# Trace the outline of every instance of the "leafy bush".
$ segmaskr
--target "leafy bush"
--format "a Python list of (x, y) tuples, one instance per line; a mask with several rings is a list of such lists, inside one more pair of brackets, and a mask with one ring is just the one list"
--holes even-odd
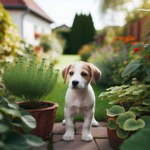
[(117, 136), (121, 138), (125, 138), (128, 137), (131, 132), (139, 130), (140, 128), (149, 127), (150, 127), (150, 94), (149, 89), (150, 91), (150, 85), (143, 84), (139, 84), (136, 79), (137, 78), (134, 78), (131, 86), (127, 85), (124, 85), (112, 87), (108, 88), (107, 91), (100, 94), (101, 100), (109, 99), (110, 100), (109, 104), (113, 104), (115, 106), (113, 106), (107, 111), (107, 115), (112, 117), (116, 116), (118, 118), (115, 120), (112, 118), (107, 120), (110, 122), (107, 125), (110, 130), (114, 130), (117, 129), (116, 132)]
[[(3, 71), (4, 66), (6, 65), (6, 61), (11, 61), (12, 63), (15, 59), (15, 62), (20, 54), (21, 55), (25, 54), (25, 52), (29, 52), (30, 48), (31, 50), (32, 45), (28, 44), (23, 40), (20, 39), (18, 27), (15, 25), (14, 21), (7, 11), (3, 8), (2, 4), (0, 2), (0, 75)], [(1, 77), (0, 77), (0, 81), (1, 81)]]
[[(5, 98), (0, 95), (0, 149), (3, 150), (9, 150), (7, 149), (14, 150), (25, 150), (29, 148), (31, 146), (40, 146), (45, 143), (39, 138), (32, 135), (26, 134), (27, 135), (22, 135), (19, 133), (15, 131), (14, 127), (21, 127), (24, 131), (34, 129), (36, 126), (36, 122), (34, 118), (30, 115), (30, 113), (21, 109), (20, 109), (18, 105), (9, 101), (9, 100)], [(18, 120), (15, 119), (16, 117), (21, 120), (21, 124)]]
[(138, 68), (143, 65), (144, 66), (146, 67), (146, 72), (148, 76), (147, 75), (146, 80), (149, 81), (150, 79), (150, 68), (148, 66), (150, 65), (149, 61), (150, 57), (149, 53), (150, 55), (150, 43), (148, 44), (146, 44), (144, 45), (143, 42), (139, 42), (141, 43), (137, 43), (137, 44), (132, 46), (130, 49), (130, 50), (135, 49), (140, 46), (144, 46), (144, 50), (143, 48), (142, 54), (144, 54), (135, 61), (129, 63), (126, 67), (122, 73), (122, 77), (124, 77), (128, 75), (134, 71)]
[(49, 52), (47, 51), (51, 50), (51, 45), (50, 36), (48, 35), (44, 35), (40, 37), (40, 44), (39, 45), (43, 47), (44, 51), (45, 52)]
[[(128, 48), (133, 44), (135, 44), (134, 39), (133, 37), (130, 36), (126, 37), (115, 37), (111, 44), (106, 47), (106, 46), (103, 47), (95, 52), (94, 55), (91, 56), (88, 61), (94, 64), (102, 71), (102, 75), (98, 83), (98, 84), (102, 84), (106, 86), (120, 85), (126, 83), (130, 82), (130, 80), (134, 77), (141, 81), (144, 77), (145, 71), (145, 67), (141, 67), (141, 69), (138, 69), (135, 73), (128, 76), (129, 77), (123, 78), (122, 79), (121, 74), (124, 69), (125, 66), (128, 62), (136, 60), (136, 58), (140, 56), (141, 52), (140, 48), (134, 49), (133, 51), (129, 51)], [(137, 74), (138, 72), (138, 76)], [(108, 81), (109, 79), (109, 83)]]
[(13, 64), (8, 62), (8, 65), (5, 67), (4, 72), (2, 76), (2, 80), (7, 89), (16, 95), (22, 98), (31, 108), (35, 108), (39, 106), (40, 105), (40, 101), (48, 94), (51, 92), (55, 85), (56, 84), (59, 73), (59, 70), (55, 70), (52, 63), (49, 66), (49, 68), (46, 68), (45, 63), (45, 58), (42, 59), (41, 64), (37, 64), (36, 57), (37, 56), (33, 54), (33, 52), (32, 50), (31, 58), (29, 62), (28, 61), (25, 57), (22, 56), (19, 60), (19, 61), (15, 63), (15, 65), (13, 65)]

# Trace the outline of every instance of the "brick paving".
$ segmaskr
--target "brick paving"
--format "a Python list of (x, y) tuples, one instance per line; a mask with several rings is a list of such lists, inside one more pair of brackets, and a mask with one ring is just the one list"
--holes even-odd
[(51, 138), (45, 141), (45, 144), (40, 147), (33, 147), (28, 150), (115, 150), (110, 146), (107, 134), (106, 122), (99, 122), (99, 126), (97, 127), (92, 127), (91, 131), (94, 139), (90, 142), (86, 142), (81, 140), (81, 134), (83, 122), (76, 122), (75, 125), (75, 134), (74, 141), (68, 142), (63, 141), (62, 138), (62, 137), (65, 132), (65, 125), (64, 125), (61, 123), (56, 123), (54, 124), (53, 133)]

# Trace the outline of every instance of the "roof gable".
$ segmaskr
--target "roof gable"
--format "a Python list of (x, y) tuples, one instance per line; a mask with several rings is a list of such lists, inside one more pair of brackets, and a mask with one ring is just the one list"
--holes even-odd
[(53, 23), (53, 21), (40, 7), (32, 0), (0, 0), (0, 1), (4, 6), (7, 10), (7, 8), (13, 9), (11, 8), (17, 8), (19, 9), (26, 8), (28, 7), (32, 12), (46, 20), (50, 23)]

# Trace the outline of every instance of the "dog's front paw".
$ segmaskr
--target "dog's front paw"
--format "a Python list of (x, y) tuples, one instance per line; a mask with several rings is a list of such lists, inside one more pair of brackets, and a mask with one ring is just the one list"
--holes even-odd
[(74, 140), (74, 135), (70, 134), (64, 134), (62, 138), (64, 141), (70, 141)]
[(87, 141), (92, 141), (93, 140), (93, 136), (90, 134), (86, 134), (88, 135), (82, 135), (82, 140)]
[(96, 127), (100, 125), (99, 124), (96, 120), (93, 120), (92, 123), (92, 127)]
[(65, 125), (65, 118), (62, 122), (63, 125)]

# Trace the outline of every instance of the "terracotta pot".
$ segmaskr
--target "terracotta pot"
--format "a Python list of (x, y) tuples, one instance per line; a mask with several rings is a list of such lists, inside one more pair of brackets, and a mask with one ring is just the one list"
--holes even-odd
[[(117, 129), (115, 130), (110, 130), (107, 126), (107, 131), (110, 144), (115, 150), (119, 150), (119, 147), (126, 138), (122, 139), (117, 136), (116, 131), (118, 129), (118, 125), (117, 124)], [(107, 113), (108, 109), (106, 109), (106, 122), (109, 123), (108, 119), (113, 118), (115, 121), (117, 118), (117, 116), (113, 117), (108, 116)]]
[[(53, 127), (55, 120), (56, 112), (58, 107), (59, 107), (57, 103), (46, 101), (42, 102), (43, 103), (47, 103), (52, 105), (51, 107), (40, 109), (29, 109), (25, 111), (29, 111), (34, 118), (35, 118), (36, 122), (36, 128), (32, 130), (32, 132), (30, 134), (37, 136), (43, 139), (44, 140), (50, 137), (53, 129)], [(26, 103), (24, 102), (16, 102), (17, 105), (18, 103), (18, 105), (22, 103)], [(21, 133), (22, 132), (24, 131), (21, 131), (21, 128), (16, 128), (18, 129), (17, 130), (19, 129)]]

